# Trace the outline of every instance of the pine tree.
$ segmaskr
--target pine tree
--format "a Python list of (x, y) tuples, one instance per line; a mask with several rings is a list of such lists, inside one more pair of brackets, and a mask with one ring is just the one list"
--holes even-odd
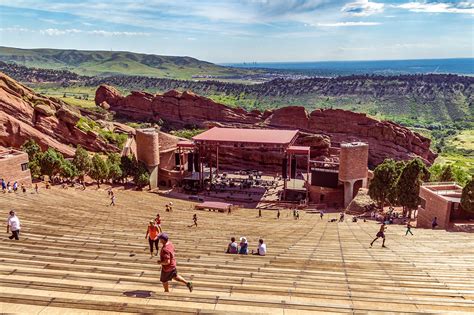
[(474, 178), (471, 178), (471, 179), (465, 186), (462, 191), (461, 201), (461, 205), (462, 209), (468, 212), (474, 213)]
[(390, 195), (393, 195), (396, 189), (396, 185), (399, 174), (399, 168), (394, 160), (388, 159), (381, 164), (376, 167), (374, 171), (374, 176), (370, 183), (368, 192), (371, 198), (377, 201), (382, 209), (388, 200)]
[(397, 192), (399, 204), (403, 206), (404, 210), (404, 215), (406, 215), (407, 210), (410, 211), (410, 217), (411, 215), (411, 210), (416, 209), (418, 205), (419, 201), (419, 190), (422, 180), (427, 180), (429, 177), (429, 171), (421, 160), (416, 158), (407, 163), (403, 169), (397, 182)]
[(450, 165), (446, 165), (443, 169), (440, 175), (440, 181), (445, 182), (455, 181), (454, 176), (453, 171), (451, 166)]
[(73, 164), (77, 170), (79, 176), (81, 181), (85, 180), (84, 179), (84, 176), (88, 173), (91, 167), (92, 162), (90, 157), (87, 151), (79, 145), (78, 144), (73, 161)]
[(93, 157), (91, 167), (89, 171), (89, 175), (92, 179), (96, 180), (98, 188), (100, 187), (100, 182), (106, 179), (107, 179), (109, 171), (108, 167), (108, 163), (98, 154), (96, 153)]
[(28, 166), (30, 170), (31, 176), (34, 178), (38, 178), (42, 175), (41, 173), (41, 169), (40, 162), (43, 154), (41, 148), (36, 142), (36, 141), (32, 139), (28, 139), (21, 147), (21, 149), (28, 154), (28, 157), (29, 161)]
[(48, 150), (43, 153), (40, 160), (39, 164), (41, 168), (41, 174), (44, 175), (48, 175), (51, 179), (59, 173), (62, 163), (63, 165), (64, 159), (63, 155), (59, 152), (52, 148), (48, 148)]

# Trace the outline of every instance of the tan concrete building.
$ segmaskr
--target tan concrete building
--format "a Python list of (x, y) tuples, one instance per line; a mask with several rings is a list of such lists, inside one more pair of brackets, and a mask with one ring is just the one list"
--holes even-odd
[(457, 222), (468, 222), (474, 218), (473, 214), (468, 213), (462, 209), (460, 203), (462, 191), (462, 187), (452, 182), (446, 182), (442, 183), (424, 183), (420, 188), (419, 196), (421, 205), (419, 206), (417, 216), (417, 227), (426, 228), (432, 228), (432, 222), (435, 216), (437, 218), (438, 228), (445, 229), (450, 229)]
[(31, 175), (30, 171), (28, 167), (28, 162), (29, 162), (27, 153), (17, 150), (9, 148), (0, 147), (0, 178), (4, 178), (5, 182), (10, 182), (12, 185), (16, 180), (19, 185), (23, 184), (27, 186), (30, 186), (32, 182)]

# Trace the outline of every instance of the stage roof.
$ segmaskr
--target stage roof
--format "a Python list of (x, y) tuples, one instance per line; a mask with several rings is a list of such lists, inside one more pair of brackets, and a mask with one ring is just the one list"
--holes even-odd
[(264, 144), (283, 145), (289, 145), (295, 140), (299, 130), (288, 130), (266, 129), (251, 129), (229, 128), (223, 128), (215, 127), (193, 137), (194, 142), (232, 143)]

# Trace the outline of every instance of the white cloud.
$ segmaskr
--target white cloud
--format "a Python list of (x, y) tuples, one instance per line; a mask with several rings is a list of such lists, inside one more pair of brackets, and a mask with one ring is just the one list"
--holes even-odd
[(69, 34), (75, 34), (80, 33), (83, 31), (76, 29), (65, 29), (47, 28), (49, 29), (44, 29), (39, 31), (41, 35), (55, 36), (59, 36)]
[(344, 5), (341, 11), (350, 15), (357, 16), (367, 16), (375, 14), (382, 13), (384, 10), (384, 4), (382, 3), (372, 2), (368, 0), (357, 0), (354, 2), (349, 3), (345, 5)]
[(63, 29), (51, 28), (38, 30), (34, 30), (26, 28), (10, 27), (8, 28), (0, 28), (0, 32), (26, 32), (35, 33), (37, 32), (42, 35), (51, 36), (59, 36), (71, 34), (85, 34), (101, 36), (148, 36), (152, 33), (138, 32), (114, 31), (96, 30), (91, 30), (69, 29)]
[(437, 13), (447, 13), (470, 14), (474, 14), (474, 2), (462, 2), (458, 3), (444, 2), (409, 2), (396, 6), (397, 7), (402, 9), (406, 9), (412, 12)]
[(334, 23), (318, 23), (317, 26), (324, 27), (347, 27), (366, 26), (374, 26), (379, 25), (382, 23), (374, 22), (338, 22)]

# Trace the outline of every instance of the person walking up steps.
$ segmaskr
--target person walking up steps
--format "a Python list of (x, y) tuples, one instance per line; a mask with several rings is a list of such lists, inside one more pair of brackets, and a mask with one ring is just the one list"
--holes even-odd
[(160, 214), (157, 214), (155, 220), (155, 224), (157, 227), (159, 231), (159, 233), (162, 233), (161, 223), (161, 219)]
[(110, 196), (111, 202), (109, 206), (115, 206), (115, 202), (116, 198), (115, 200), (115, 195), (113, 191), (110, 191)]
[(162, 283), (165, 292), (169, 292), (169, 281), (174, 280), (182, 283), (186, 285), (190, 292), (194, 291), (192, 282), (187, 281), (177, 273), (176, 265), (175, 252), (175, 248), (171, 241), (166, 233), (161, 233), (158, 237), (162, 246), (160, 253), (160, 259), (157, 263), (162, 266), (160, 280)]
[(15, 239), (15, 240), (19, 240), (20, 230), (20, 221), (18, 217), (16, 215), (15, 211), (11, 210), (9, 213), (9, 216), (7, 222), (7, 233), (12, 233), (12, 235), (8, 237), (10, 240)]
[(281, 218), (280, 217), (280, 210), (278, 209), (277, 215), (277, 219)]
[(385, 223), (383, 223), (380, 228), (378, 234), (377, 232), (376, 237), (370, 244), (371, 248), (373, 244), (378, 238), (382, 238), (383, 239), (382, 243), (382, 247), (385, 247), (385, 235), (384, 233), (386, 229), (386, 227)]
[(409, 232), (412, 236), (413, 234), (411, 231), (411, 229), (412, 227), (410, 221), (408, 221), (406, 227), (407, 228), (405, 236), (407, 236)]
[(434, 217), (434, 218), (432, 222), (432, 229), (435, 229), (438, 225), (437, 221), (437, 217)]
[(324, 211), (322, 210), (320, 210), (320, 219), (322, 220), (324, 215)]
[(261, 209), (259, 209), (258, 216), (260, 219), (262, 216), (262, 214)]
[(148, 239), (149, 243), (150, 253), (151, 259), (153, 256), (153, 245), (156, 249), (155, 257), (157, 255), (159, 250), (158, 247), (159, 239), (158, 241), (159, 230), (157, 226), (155, 225), (153, 220), (151, 220), (148, 225), (146, 234), (145, 239)]

